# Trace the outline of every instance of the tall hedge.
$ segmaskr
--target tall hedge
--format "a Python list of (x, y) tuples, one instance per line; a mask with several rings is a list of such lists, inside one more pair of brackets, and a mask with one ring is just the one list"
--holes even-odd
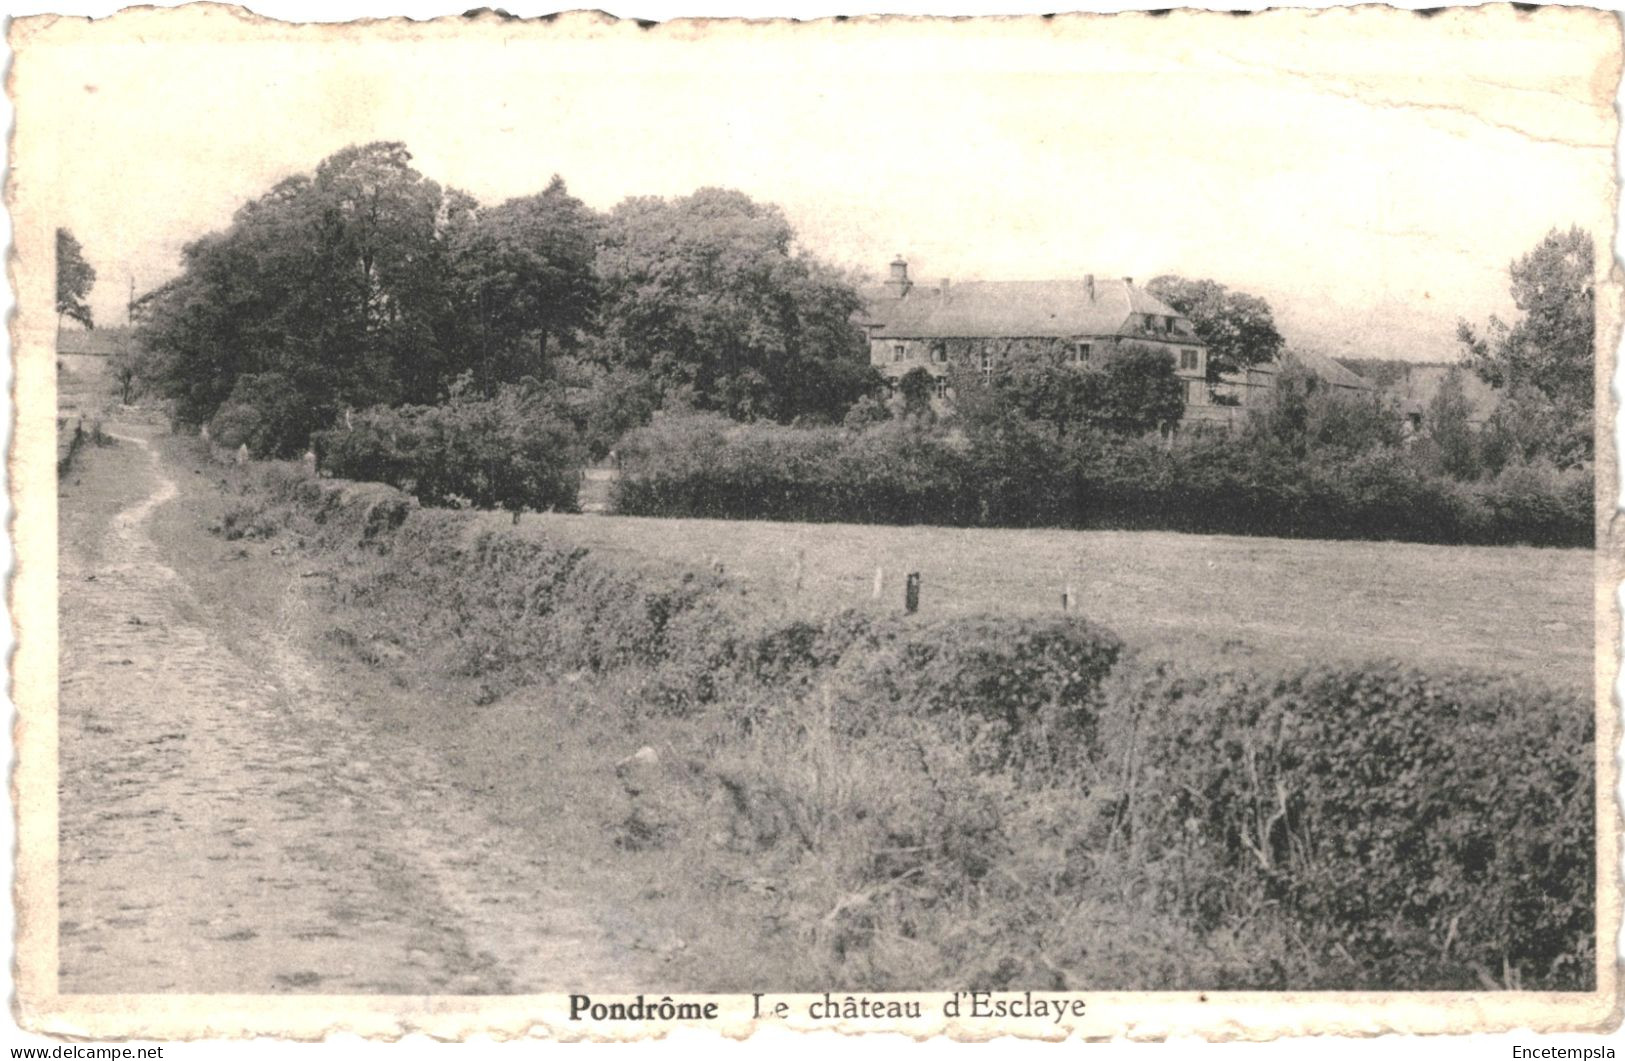
[(1590, 546), (1594, 541), (1592, 480), (1589, 471), (1514, 464), (1493, 478), (1465, 484), (1436, 474), (1402, 448), (1299, 454), (1264, 440), (1197, 434), (1166, 442), (1089, 433), (1060, 436), (1033, 423), (1015, 422), (967, 433), (893, 422), (864, 429), (737, 425), (710, 418), (670, 418), (627, 436), (620, 449), (624, 465), (614, 498), (615, 511), (632, 515), (905, 524), (1171, 529), (1190, 532), (1503, 545)]

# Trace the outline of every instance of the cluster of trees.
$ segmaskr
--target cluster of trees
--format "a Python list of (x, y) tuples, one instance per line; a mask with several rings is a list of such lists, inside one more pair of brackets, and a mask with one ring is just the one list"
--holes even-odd
[[(440, 501), (521, 508), (572, 504), (566, 470), (609, 450), (658, 411), (710, 413), (737, 422), (878, 427), (964, 439), (994, 451), (1011, 439), (1053, 447), (1078, 438), (1086, 456), (1171, 428), (1183, 414), (1181, 384), (1166, 352), (1129, 342), (1088, 367), (1039, 353), (1002, 358), (995, 371), (959, 364), (950, 372), (956, 406), (944, 424), (931, 411), (936, 382), (923, 368), (907, 375), (890, 403), (853, 320), (861, 303), (850, 278), (801, 251), (782, 211), (732, 190), (705, 189), (680, 199), (630, 198), (604, 214), (585, 206), (556, 175), (541, 192), (487, 207), (418, 173), (402, 143), (376, 143), (344, 149), (241, 207), (230, 226), (187, 245), (181, 275), (138, 300), (141, 385), (169, 401), (177, 422), (209, 425), (216, 439), (267, 456), (292, 456), (314, 444), (330, 468), (409, 486)], [(1390, 403), (1339, 398), (1304, 372), (1284, 371), (1272, 403), (1253, 417), (1241, 443), (1286, 464), (1367, 456), (1461, 483), (1495, 480), (1511, 467), (1587, 468), (1591, 459), (1593, 248), (1586, 232), (1553, 233), (1509, 270), (1520, 321), (1459, 328), (1470, 368), (1502, 392), (1499, 409), (1480, 431), (1456, 379), (1441, 387), (1417, 439)], [(1192, 321), (1207, 349), (1210, 377), (1280, 357), (1284, 343), (1265, 300), (1211, 280), (1160, 276), (1148, 288)], [(91, 270), (70, 233), (58, 232), (58, 312), (89, 324)], [(1234, 440), (1209, 445), (1236, 460)]]
[(493, 400), (503, 387), (524, 385), (532, 409), (570, 425), (598, 449), (661, 405), (676, 404), (747, 419), (840, 418), (855, 399), (878, 385), (851, 317), (858, 297), (838, 273), (795, 248), (793, 230), (779, 210), (732, 191), (705, 189), (681, 200), (631, 199), (602, 215), (575, 198), (557, 176), (539, 193), (487, 207), (418, 173), (402, 143), (373, 143), (336, 152), (310, 174), (288, 178), (239, 210), (230, 226), (187, 245), (180, 275), (138, 301), (142, 343), (153, 355), (149, 380), (185, 424), (252, 425), (242, 441), (261, 454), (289, 456), (349, 410), (441, 404), (458, 385)]
[(1463, 320), (1457, 326), (1469, 368), (1500, 392), (1500, 401), (1481, 440), (1485, 461), (1546, 459), (1565, 467), (1588, 465), (1594, 458), (1593, 421), (1596, 382), (1594, 352), (1595, 331), (1594, 244), (1590, 234), (1574, 225), (1564, 232), (1553, 228), (1536, 247), (1509, 265), (1510, 294), (1522, 317), (1511, 326), (1493, 316), (1482, 333)]
[[(1493, 317), (1482, 333), (1463, 320), (1457, 324), (1464, 357), (1453, 363), (1424, 363), (1374, 359), (1346, 360), (1345, 365), (1381, 386), (1397, 385), (1416, 369), (1447, 369), (1421, 416), (1420, 431), (1412, 437), (1393, 404), (1380, 397), (1369, 401), (1335, 401), (1330, 394), (1312, 395), (1313, 381), (1289, 374), (1283, 377), (1273, 405), (1253, 426), (1294, 435), (1298, 448), (1366, 449), (1403, 446), (1428, 472), (1466, 483), (1494, 479), (1511, 467), (1540, 467), (1588, 473), (1594, 458), (1593, 423), (1595, 368), (1594, 246), (1588, 232), (1575, 227), (1551, 230), (1538, 245), (1509, 265), (1510, 295), (1523, 315), (1512, 325)], [(1494, 405), (1488, 410), (1475, 408), (1464, 387), (1470, 373), (1494, 389)]]

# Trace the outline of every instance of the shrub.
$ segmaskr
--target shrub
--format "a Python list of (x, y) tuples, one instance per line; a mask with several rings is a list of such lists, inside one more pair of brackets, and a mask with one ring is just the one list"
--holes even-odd
[(352, 416), (348, 425), (321, 433), (316, 440), (324, 467), (340, 477), (385, 482), (413, 494), (427, 506), (501, 508), (517, 517), (523, 510), (575, 509), (584, 454), (570, 425), (523, 386), (503, 386), (492, 398), (481, 398), (459, 390), (439, 406), (374, 407)]
[(268, 515), (268, 519), (294, 520), (316, 540), (331, 547), (370, 547), (386, 549), (394, 542), (394, 532), (401, 528), (418, 503), (412, 498), (382, 483), (315, 478), (301, 462), (270, 463), (255, 465), (255, 481), (273, 505), (281, 508), (280, 517)]
[(275, 534), (275, 524), (267, 515), (263, 505), (250, 502), (238, 504), (228, 509), (210, 530), (228, 541), (269, 538)]
[(1095, 749), (1099, 687), (1123, 647), (1114, 633), (1082, 620), (972, 617), (922, 622), (895, 622), (872, 630), (839, 658), (840, 688), (850, 709), (866, 719), (872, 710), (896, 710), (916, 717), (945, 719), (986, 766), (1003, 766), (1041, 754), (1051, 760), (1091, 755)]
[(930, 371), (922, 366), (916, 366), (898, 379), (899, 415), (906, 417), (921, 416), (930, 416), (932, 412), (931, 402), (935, 392), (935, 380)]
[(331, 411), (301, 392), (287, 376), (277, 371), (239, 377), (229, 396), (214, 414), (208, 425), (211, 439), (217, 444), (230, 449), (246, 446), (251, 455), (260, 458), (291, 458), (304, 451), (312, 434), (331, 419)]
[(74, 460), (83, 447), (88, 438), (82, 417), (74, 417), (70, 425), (68, 418), (58, 417), (56, 437), (57, 441), (57, 472), (59, 479), (65, 478), (72, 467)]
[(1517, 462), (1507, 465), (1493, 480), (1483, 486), (1479, 494), (1490, 513), (1495, 535), (1504, 542), (1535, 541), (1589, 547), (1593, 542), (1593, 478), (1589, 471), (1574, 469), (1561, 471), (1549, 464)]
[(1515, 986), (1520, 976), (1545, 984), (1589, 985), (1594, 909), (1591, 714), (1583, 696), (1524, 683), (1470, 674), (1429, 674), (1392, 664), (1360, 668), (1322, 668), (1273, 677), (1246, 673), (1198, 674), (1158, 665), (1128, 670), (1108, 689), (1104, 740), (1119, 756), (1120, 818), (1134, 845), (1178, 860), (1181, 868), (1167, 877), (1164, 898), (1214, 925), (1249, 901), (1246, 890), (1256, 887), (1290, 911), (1314, 946), (1344, 949), (1356, 962), (1343, 986)]
[(886, 400), (878, 395), (868, 394), (859, 398), (845, 414), (843, 425), (850, 428), (861, 429), (891, 420), (891, 410)]

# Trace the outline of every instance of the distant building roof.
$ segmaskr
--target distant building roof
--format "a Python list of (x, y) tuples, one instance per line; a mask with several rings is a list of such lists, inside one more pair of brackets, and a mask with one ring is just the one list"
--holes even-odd
[(1311, 349), (1288, 349), (1283, 356), (1294, 360), (1316, 376), (1334, 387), (1367, 392), (1372, 392), (1377, 389), (1373, 383), (1342, 365), (1334, 359)]
[(1374, 384), (1348, 369), (1331, 358), (1316, 351), (1295, 349), (1284, 351), (1279, 359), (1250, 366), (1240, 372), (1222, 373), (1218, 380), (1228, 388), (1273, 388), (1275, 380), (1287, 361), (1293, 361), (1319, 379), (1336, 389), (1372, 393), (1378, 389)]
[[(866, 307), (860, 319), (876, 338), (1027, 338), (1102, 335), (1141, 335), (1153, 339), (1199, 342), (1189, 321), (1164, 303), (1126, 279), (964, 282), (939, 286), (909, 285), (898, 298), (896, 285), (876, 286), (863, 291)], [(1140, 317), (1173, 318), (1173, 332), (1144, 331)]]
[(123, 326), (95, 329), (58, 329), (55, 349), (58, 354), (110, 356), (127, 345), (131, 337), (131, 329)]

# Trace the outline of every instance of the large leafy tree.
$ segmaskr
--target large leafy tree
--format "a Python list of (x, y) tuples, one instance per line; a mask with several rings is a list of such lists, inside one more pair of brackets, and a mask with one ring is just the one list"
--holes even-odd
[(1502, 392), (1503, 413), (1490, 425), (1503, 451), (1528, 459), (1545, 458), (1566, 467), (1591, 461), (1594, 449), (1592, 434), (1594, 375), (1595, 295), (1594, 288), (1595, 251), (1590, 233), (1573, 226), (1566, 233), (1553, 228), (1537, 246), (1509, 266), (1510, 294), (1523, 317), (1510, 325), (1493, 316), (1482, 334), (1464, 321), (1458, 321), (1458, 335), (1473, 371)]
[(1503, 389), (1525, 385), (1538, 389), (1554, 401), (1589, 409), (1592, 403), (1594, 372), (1594, 246), (1590, 233), (1573, 226), (1565, 233), (1553, 228), (1536, 247), (1509, 266), (1510, 294), (1523, 317), (1511, 326), (1493, 316), (1482, 335), (1465, 321), (1458, 322), (1458, 334), (1474, 371), (1490, 385)]
[(598, 217), (578, 199), (570, 195), (562, 178), (555, 175), (541, 194), (514, 199), (478, 214), (462, 233), (456, 249), (459, 292), (475, 316), (476, 374), (483, 384), (548, 375), (551, 354), (574, 347), (577, 334), (590, 324), (597, 306), (598, 288), (595, 270)]
[(1272, 360), (1280, 354), (1284, 341), (1277, 330), (1269, 304), (1260, 297), (1231, 289), (1211, 279), (1189, 279), (1165, 274), (1154, 279), (1146, 286), (1148, 291), (1190, 320), (1198, 336), (1208, 347), (1208, 380), (1217, 381), (1221, 374)]
[(793, 230), (777, 206), (757, 203), (737, 191), (710, 188), (681, 199), (633, 198), (618, 205), (607, 220), (597, 262), (604, 295), (601, 317), (603, 356), (614, 364), (648, 374), (665, 395), (690, 395), (695, 406), (742, 419), (839, 418), (853, 401), (879, 384), (852, 318), (860, 303), (854, 289), (832, 270), (793, 248)]
[[(298, 394), (303, 419), (318, 423), (341, 407), (414, 400), (433, 400), (468, 360), (466, 311), (451, 281), (451, 248), (458, 232), (470, 225), (475, 206), (468, 196), (446, 191), (414, 170), (403, 144), (377, 143), (344, 149), (322, 162), (314, 174), (288, 178), (240, 209), (229, 227), (185, 246), (181, 275), (141, 300), (143, 341), (158, 359), (157, 384), (173, 400), (179, 419), (195, 423), (210, 420), (232, 395)], [(262, 387), (251, 378), (273, 374)]]
[(87, 328), (93, 327), (92, 312), (86, 300), (96, 280), (96, 270), (85, 260), (82, 246), (69, 230), (59, 227), (56, 231), (56, 277), (55, 294), (59, 325), (63, 318), (75, 320)]

